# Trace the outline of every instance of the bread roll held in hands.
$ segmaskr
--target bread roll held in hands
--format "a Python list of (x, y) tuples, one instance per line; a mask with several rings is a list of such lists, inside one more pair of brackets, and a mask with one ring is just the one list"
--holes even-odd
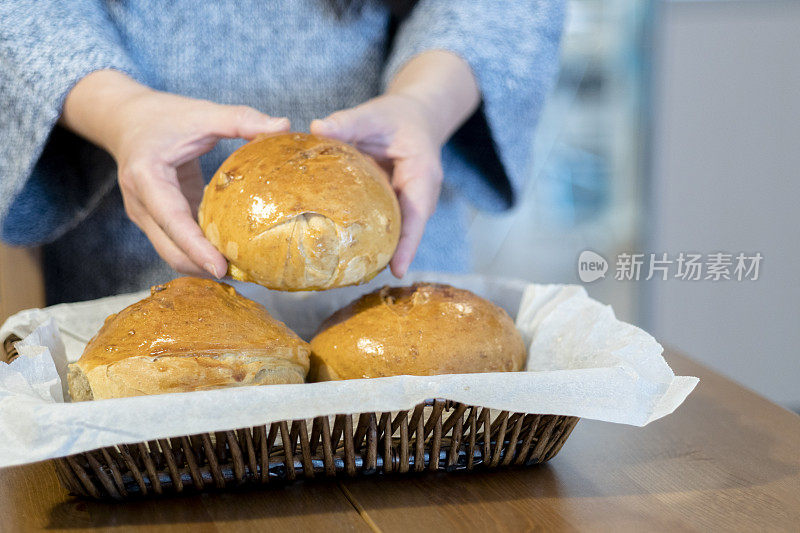
[(364, 296), (336, 312), (324, 322), (311, 343), (312, 354), (309, 378), (314, 381), (381, 377), (395, 375), (425, 375), (509, 371), (523, 370), (527, 358), (524, 343), (511, 318), (503, 309), (469, 291), (438, 284), (416, 284), (409, 287), (385, 287)]
[(235, 386), (293, 383), (303, 383), (309, 367), (309, 346), (281, 322), (274, 319), (258, 304), (239, 295), (228, 285), (201, 278), (180, 278), (151, 289), (151, 295), (108, 317), (100, 330), (88, 343), (80, 359), (69, 366), (68, 381), (71, 398), (75, 401), (201, 390)]
[(371, 279), (388, 264), (398, 243), (400, 228), (399, 206), (386, 174), (372, 159), (346, 143), (307, 134), (289, 133), (260, 137), (237, 150), (223, 163), (206, 188), (198, 215), (198, 221), (208, 239), (229, 261), (229, 273), (234, 279), (255, 282), (271, 289), (296, 291), (325, 289), (361, 283)]

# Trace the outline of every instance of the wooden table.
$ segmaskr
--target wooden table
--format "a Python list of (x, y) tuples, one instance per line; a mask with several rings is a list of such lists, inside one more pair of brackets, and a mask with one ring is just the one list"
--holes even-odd
[(425, 475), (409, 478), (376, 478), (335, 482), (298, 483), (285, 488), (254, 492), (205, 495), (122, 504), (95, 503), (72, 498), (59, 486), (51, 467), (45, 463), (0, 470), (0, 531), (75, 530), (219, 531), (311, 530), (326, 533), (340, 530), (418, 532), (428, 531), (629, 530), (759, 530), (800, 531), (800, 417), (673, 352), (666, 355), (677, 374), (700, 376), (701, 384), (677, 412), (643, 429), (582, 420), (554, 461), (542, 466), (483, 474)]

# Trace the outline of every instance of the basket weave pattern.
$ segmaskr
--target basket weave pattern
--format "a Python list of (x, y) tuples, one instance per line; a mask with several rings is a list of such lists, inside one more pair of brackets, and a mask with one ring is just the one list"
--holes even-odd
[[(578, 421), (576, 417), (515, 413), (441, 400), (429, 400), (410, 410), (393, 413), (375, 412), (315, 418), (311, 420), (280, 421), (264, 426), (107, 447), (52, 460), (61, 483), (72, 493), (90, 498), (122, 500), (145, 496), (154, 496), (278, 483), (320, 477), (369, 475), (378, 473), (399, 474), (428, 471), (457, 471), (543, 463), (556, 455)], [(16, 354), (12, 342), (6, 341), (0, 358), (10, 362)]]

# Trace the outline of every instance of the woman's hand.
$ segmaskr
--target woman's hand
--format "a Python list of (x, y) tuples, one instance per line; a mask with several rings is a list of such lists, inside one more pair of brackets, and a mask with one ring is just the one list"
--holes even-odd
[(195, 220), (204, 185), (198, 157), (212, 149), (221, 138), (238, 138), (251, 139), (259, 134), (289, 130), (290, 123), (287, 118), (273, 118), (249, 107), (221, 105), (152, 90), (116, 71), (97, 71), (82, 79), (67, 96), (61, 120), (62, 124), (110, 152), (117, 162), (119, 183), (127, 215), (146, 234), (161, 257), (177, 271), (195, 275), (210, 274), (218, 278), (226, 274), (227, 263), (224, 257), (205, 237)]
[(385, 94), (353, 108), (336, 112), (322, 120), (316, 120), (311, 123), (311, 133), (334, 138), (350, 143), (374, 157), (390, 170), (392, 186), (397, 194), (402, 216), (400, 241), (390, 264), (393, 274), (399, 278), (407, 272), (422, 238), (426, 223), (435, 210), (442, 183), (441, 150), (445, 142), (476, 108), (480, 97), (475, 79), (468, 65), (456, 55), (443, 51), (429, 51), (415, 57), (405, 65), (395, 78)]
[(402, 226), (399, 244), (390, 265), (394, 275), (400, 278), (404, 275), (412, 261), (423, 234), (426, 222), (434, 212), (441, 188), (442, 174), (440, 155), (442, 145), (434, 137), (428, 122), (429, 114), (422, 103), (412, 97), (398, 94), (388, 94), (369, 101), (352, 109), (336, 112), (325, 119), (311, 122), (311, 133), (334, 138), (350, 143), (372, 156), (391, 172), (391, 183), (397, 194), (402, 216)]

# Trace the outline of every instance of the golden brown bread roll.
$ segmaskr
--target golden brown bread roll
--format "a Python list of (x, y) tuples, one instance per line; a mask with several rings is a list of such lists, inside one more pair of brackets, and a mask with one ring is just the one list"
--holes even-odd
[(198, 221), (208, 239), (229, 261), (229, 274), (235, 279), (255, 282), (271, 289), (295, 291), (325, 289), (361, 283), (369, 280), (387, 265), (397, 245), (400, 229), (400, 214), (397, 200), (384, 171), (370, 158), (348, 144), (299, 132), (260, 137), (237, 150), (223, 163), (206, 188), (198, 215)]
[(108, 317), (100, 330), (88, 343), (80, 359), (69, 366), (68, 383), (72, 400), (76, 401), (202, 390), (235, 386), (293, 383), (303, 383), (309, 367), (309, 346), (281, 322), (274, 319), (258, 304), (239, 295), (228, 285), (205, 279), (187, 277), (176, 279), (163, 285), (152, 287), (150, 296)]
[(311, 343), (312, 354), (309, 378), (313, 381), (380, 377), (395, 375), (429, 375), (523, 370), (526, 360), (524, 343), (512, 320), (503, 309), (468, 291), (441, 284), (416, 284), (409, 287), (385, 287), (364, 296), (339, 310), (325, 321)]

